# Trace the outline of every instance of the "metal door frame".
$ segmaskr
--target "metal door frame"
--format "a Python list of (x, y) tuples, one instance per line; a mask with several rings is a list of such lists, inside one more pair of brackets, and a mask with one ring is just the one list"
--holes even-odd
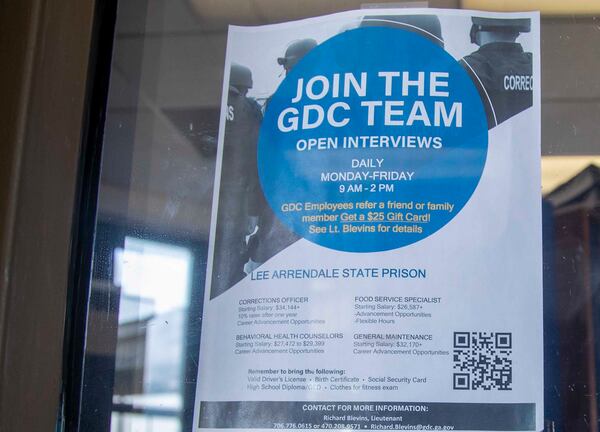
[(78, 404), (88, 288), (91, 256), (100, 159), (100, 149), (116, 8), (116, 0), (5, 0), (0, 15), (0, 92), (3, 96), (0, 110), (0, 268), (0, 431), (32, 431), (77, 430)]

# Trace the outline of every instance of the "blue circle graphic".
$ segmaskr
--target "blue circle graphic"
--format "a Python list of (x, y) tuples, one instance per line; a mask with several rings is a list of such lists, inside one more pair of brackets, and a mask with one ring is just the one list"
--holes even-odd
[(298, 235), (325, 247), (348, 252), (369, 252), (389, 250), (412, 244), (434, 233), (453, 219), (471, 197), (481, 177), (487, 156), (488, 134), (485, 112), (479, 95), (471, 79), (459, 63), (442, 48), (421, 36), (406, 30), (381, 27), (367, 27), (344, 32), (326, 41), (312, 50), (290, 71), (268, 103), (259, 136), (258, 157), (259, 176), (265, 197), (278, 218)]

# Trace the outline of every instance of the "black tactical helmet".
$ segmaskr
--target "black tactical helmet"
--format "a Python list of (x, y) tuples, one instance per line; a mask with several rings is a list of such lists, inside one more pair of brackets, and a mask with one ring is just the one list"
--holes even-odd
[(393, 16), (365, 16), (362, 21), (359, 27), (370, 27), (377, 26), (401, 28), (420, 34), (443, 48), (444, 44), (439, 17), (433, 15), (395, 15)]
[(531, 20), (527, 18), (521, 19), (498, 19), (494, 18), (472, 17), (472, 25), (470, 35), (471, 43), (476, 43), (476, 34), (480, 31), (494, 31), (510, 33), (517, 35), (521, 33), (531, 32)]
[(252, 74), (251, 70), (247, 67), (237, 63), (232, 63), (230, 73), (230, 85), (236, 87), (244, 87), (250, 89), (253, 85)]
[(303, 39), (292, 42), (286, 49), (284, 57), (279, 57), (277, 60), (278, 64), (282, 65), (286, 70), (293, 68), (308, 52), (317, 46), (317, 42), (313, 39)]

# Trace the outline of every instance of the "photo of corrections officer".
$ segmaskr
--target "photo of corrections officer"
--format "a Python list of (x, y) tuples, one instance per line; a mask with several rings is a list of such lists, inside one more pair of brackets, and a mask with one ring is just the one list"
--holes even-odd
[(436, 15), (404, 15), (402, 16), (368, 16), (363, 18), (359, 27), (370, 27), (377, 26), (398, 28), (413, 32), (425, 37), (443, 48), (444, 44), (440, 20)]
[(276, 62), (283, 67), (286, 75), (287, 75), (296, 64), (310, 51), (317, 46), (317, 42), (313, 39), (303, 39), (290, 43), (285, 52), (284, 57), (279, 57)]
[[(299, 237), (282, 224), (267, 203), (263, 207), (258, 219), (258, 230), (250, 239), (249, 245), (250, 249), (250, 262), (246, 269), (248, 273), (288, 246), (297, 241)], [(298, 62), (315, 47), (317, 46), (317, 42), (313, 39), (301, 39), (290, 43), (286, 49), (283, 57), (277, 58), (277, 63), (282, 66), (286, 76)], [(268, 109), (269, 98), (265, 103), (265, 109)]]
[(485, 107), (489, 130), (504, 121), (532, 106), (533, 102), (532, 56), (531, 52), (525, 52), (521, 44), (516, 41), (520, 34), (530, 32), (532, 22), (528, 19), (503, 19), (472, 17), (472, 24), (470, 32), (471, 43), (478, 45), (479, 49), (461, 60), (463, 66), (470, 75), (478, 89)]
[(215, 247), (211, 291), (211, 299), (217, 296), (245, 277), (244, 267), (249, 258), (247, 238), (255, 229), (260, 210), (266, 206), (259, 183), (257, 165), (257, 146), (259, 129), (262, 119), (262, 112), (255, 100), (246, 95), (253, 85), (251, 70), (245, 66), (233, 63), (231, 67), (227, 105), (218, 209), (218, 222), (216, 228)]

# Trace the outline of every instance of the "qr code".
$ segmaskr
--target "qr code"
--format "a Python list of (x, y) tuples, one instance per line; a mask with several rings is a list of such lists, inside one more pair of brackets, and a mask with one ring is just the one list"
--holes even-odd
[(454, 390), (512, 390), (512, 333), (504, 332), (454, 332), (453, 355), (454, 364), (453, 385)]

